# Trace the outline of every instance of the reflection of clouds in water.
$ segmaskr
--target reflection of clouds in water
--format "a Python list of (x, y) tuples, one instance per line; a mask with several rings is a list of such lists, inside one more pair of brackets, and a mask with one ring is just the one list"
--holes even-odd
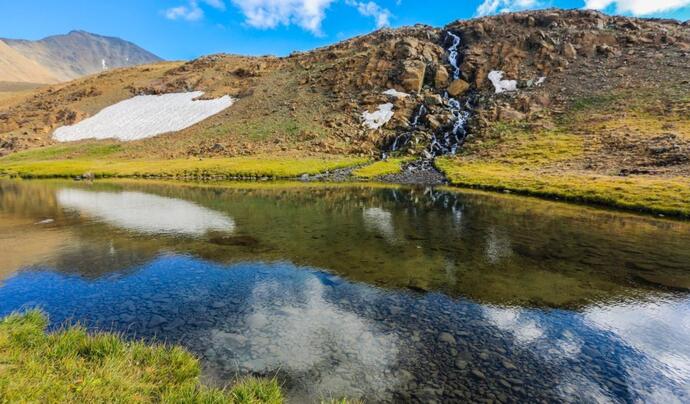
[(540, 325), (534, 320), (521, 315), (521, 310), (508, 308), (484, 307), (483, 309), (486, 319), (493, 325), (502, 330), (510, 332), (514, 336), (518, 343), (525, 344), (534, 342), (543, 336), (544, 332)]
[(510, 238), (508, 236), (504, 231), (499, 230), (492, 226), (488, 230), (485, 253), (487, 258), (490, 263), (495, 264), (505, 258), (509, 257), (512, 253)]
[(666, 377), (684, 387), (686, 400), (690, 397), (690, 315), (690, 301), (664, 301), (639, 304), (622, 304), (605, 307), (601, 306), (587, 310), (584, 316), (588, 324), (596, 328), (613, 333), (626, 344), (644, 355), (647, 360), (625, 363), (630, 381), (649, 391), (649, 396), (644, 399), (651, 402), (659, 402), (658, 397), (664, 397), (663, 402), (670, 402), (673, 393), (662, 387), (648, 388), (650, 372), (660, 371)]
[[(590, 308), (583, 315), (584, 323), (573, 323), (570, 329), (562, 329), (558, 321), (542, 315), (537, 311), (512, 308), (484, 307), (483, 312), (487, 321), (498, 328), (511, 334), (517, 344), (550, 363), (567, 363), (573, 360), (588, 363), (592, 360), (583, 356), (581, 334), (590, 332), (593, 327), (598, 335), (602, 332), (612, 333), (616, 338), (607, 342), (615, 344), (619, 341), (636, 351), (616, 356), (616, 362), (621, 364), (624, 373), (615, 375), (645, 402), (662, 403), (687, 402), (690, 397), (690, 320), (687, 314), (690, 310), (688, 300), (681, 302), (634, 303)], [(606, 385), (594, 379), (590, 371), (583, 366), (577, 371), (566, 364), (560, 377), (560, 388), (564, 401), (611, 402), (611, 393)]]
[(610, 398), (608, 391), (602, 388), (599, 384), (583, 375), (568, 371), (564, 375), (563, 380), (560, 386), (560, 391), (563, 402), (572, 403), (596, 403), (598, 404), (613, 403), (616, 402)]
[(112, 225), (138, 232), (150, 234), (164, 234), (168, 233), (198, 236), (212, 230), (229, 232), (233, 231), (235, 226), (234, 222), (230, 217), (187, 201), (138, 192), (93, 192), (74, 189), (60, 189), (57, 194), (58, 202), (64, 207), (94, 216)]
[(292, 283), (270, 281), (258, 284), (252, 292), (251, 302), (252, 310), (245, 320), (247, 328), (238, 334), (231, 334), (216, 330), (212, 332), (212, 343), (219, 348), (231, 350), (234, 356), (238, 358), (239, 366), (253, 372), (269, 374), (279, 370), (287, 371), (293, 375), (305, 375), (305, 387), (318, 396), (336, 396), (361, 397), (365, 392), (377, 394), (395, 388), (395, 380), (391, 369), (397, 359), (397, 337), (382, 333), (373, 322), (338, 307), (325, 299), (326, 288), (316, 276), (306, 274)]
[(380, 208), (365, 208), (363, 211), (363, 218), (367, 230), (377, 232), (389, 242), (394, 243), (398, 241), (395, 232), (392, 215), (390, 212)]

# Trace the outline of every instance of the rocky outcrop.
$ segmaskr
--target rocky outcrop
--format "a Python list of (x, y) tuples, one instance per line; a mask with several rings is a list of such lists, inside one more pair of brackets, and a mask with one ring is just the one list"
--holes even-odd
[(402, 86), (406, 91), (418, 93), (423, 87), (426, 70), (426, 62), (419, 60), (410, 60), (403, 63), (402, 71), (399, 79)]
[(470, 84), (464, 80), (458, 79), (453, 81), (450, 85), (447, 90), (450, 96), (454, 97), (458, 97), (463, 95), (470, 89)]

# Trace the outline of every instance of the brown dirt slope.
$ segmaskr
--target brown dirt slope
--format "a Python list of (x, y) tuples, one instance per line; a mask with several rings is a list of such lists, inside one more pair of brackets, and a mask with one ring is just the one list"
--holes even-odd
[(37, 62), (26, 57), (21, 53), (9, 46), (0, 39), (0, 81), (11, 82), (55, 83), (59, 81), (55, 74), (45, 67)]

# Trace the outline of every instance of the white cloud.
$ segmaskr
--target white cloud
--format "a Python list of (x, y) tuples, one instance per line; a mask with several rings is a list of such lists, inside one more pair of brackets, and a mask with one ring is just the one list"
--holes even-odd
[[(232, 4), (239, 9), (245, 18), (245, 23), (249, 26), (260, 29), (271, 29), (280, 26), (296, 25), (316, 35), (322, 35), (321, 28), (328, 6), (340, 0), (231, 0)], [(198, 21), (204, 17), (203, 4), (221, 10), (225, 10), (225, 4), (223, 0), (189, 0), (185, 4), (165, 10), (164, 14), (168, 19), (177, 20)], [(373, 18), (376, 23), (376, 28), (380, 28), (389, 25), (392, 14), (389, 10), (372, 1), (345, 0), (346, 5), (356, 8), (361, 15)]]
[(484, 16), (499, 13), (517, 11), (536, 8), (544, 6), (543, 2), (539, 0), (484, 0), (482, 4), (479, 5), (476, 11), (476, 16)]
[(635, 15), (647, 15), (667, 11), (676, 10), (681, 8), (690, 6), (690, 0), (658, 0), (654, 1), (648, 0), (585, 0), (585, 8), (600, 10), (605, 9), (611, 6), (615, 7), (616, 13), (627, 13)]
[(321, 35), (321, 24), (325, 17), (325, 10), (336, 0), (232, 0), (233, 4), (238, 7), (245, 17), (245, 22), (250, 26), (263, 29), (275, 28), (279, 25), (290, 25), (294, 24), (304, 29), (317, 35)]
[(203, 18), (204, 12), (199, 3), (202, 3), (219, 10), (225, 10), (225, 4), (223, 0), (189, 0), (187, 5), (182, 5), (165, 10), (164, 14), (167, 19), (176, 20), (180, 19), (190, 21), (197, 21)]
[(372, 1), (365, 2), (350, 0), (346, 0), (346, 4), (350, 6), (355, 7), (361, 15), (368, 17), (372, 17), (375, 19), (377, 28), (379, 28), (390, 25), (389, 22), (391, 16), (391, 12), (387, 9), (383, 8), (376, 3)]

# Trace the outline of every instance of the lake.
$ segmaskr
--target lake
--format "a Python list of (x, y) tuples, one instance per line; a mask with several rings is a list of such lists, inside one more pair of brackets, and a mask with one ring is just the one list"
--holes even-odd
[(530, 402), (690, 402), (690, 223), (513, 196), (444, 189), (309, 183), (235, 183), (201, 184), (132, 181), (1, 181), (0, 186), (0, 315), (40, 306), (51, 318), (51, 329), (78, 322), (93, 330), (113, 331), (135, 338), (182, 344), (201, 359), (204, 382), (221, 386), (245, 375), (277, 376), (292, 402), (312, 402), (339, 397), (362, 398), (369, 402), (525, 401)]

